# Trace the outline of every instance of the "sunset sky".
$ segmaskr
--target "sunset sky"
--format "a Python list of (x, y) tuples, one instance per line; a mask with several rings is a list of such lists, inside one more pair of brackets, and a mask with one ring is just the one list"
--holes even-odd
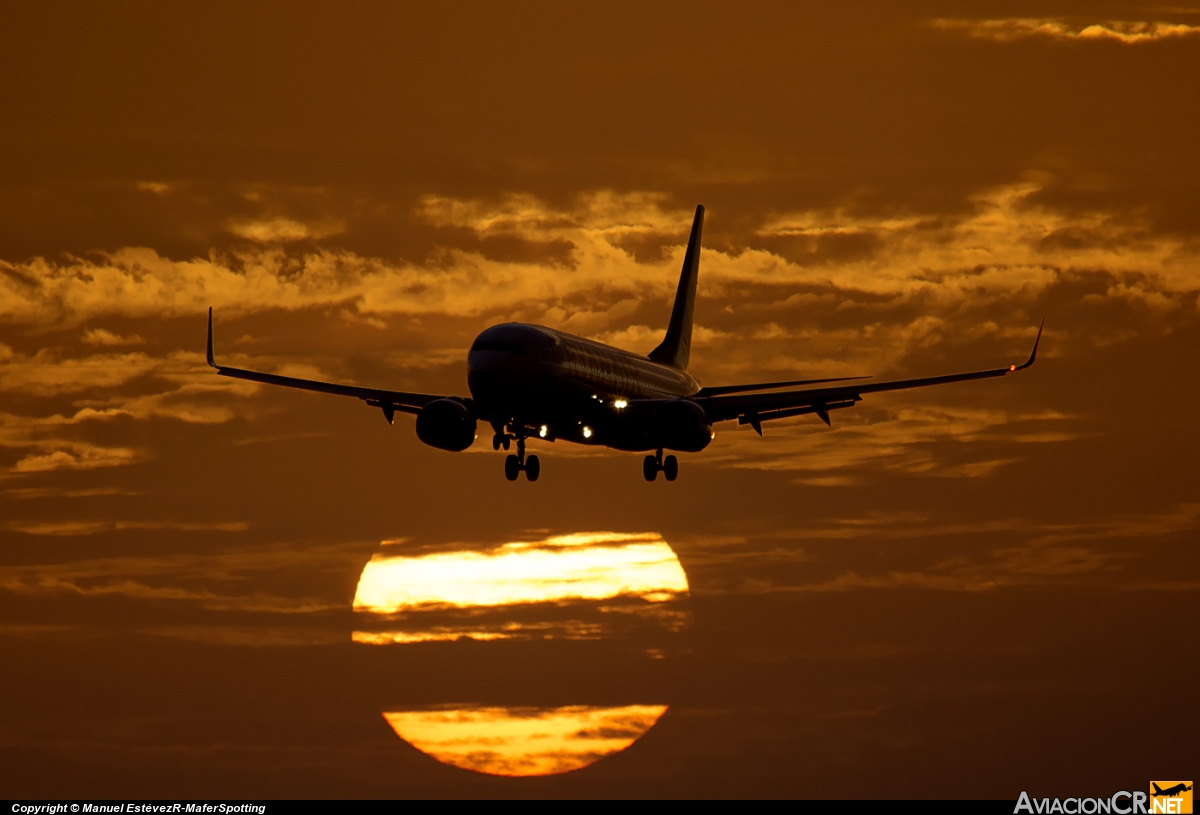
[[(0, 764), (0, 794), (11, 797), (769, 796), (926, 798), (1102, 795), (1196, 774), (1200, 493), (1200, 4), (1091, 3), (520, 3), (20, 3), (8, 6), (0, 30)], [(707, 385), (831, 376), (915, 377), (1021, 363), (1046, 315), (1037, 365), (1011, 378), (866, 397), (827, 427), (811, 415), (751, 428), (725, 422), (702, 454), (681, 454), (679, 481), (645, 483), (639, 455), (532, 440), (542, 479), (508, 483), (486, 432), (461, 455), (422, 446), (407, 415), (393, 425), (357, 400), (223, 379), (204, 364), (205, 313), (213, 306), (218, 359), (240, 367), (416, 392), (467, 395), (465, 352), (479, 331), (503, 321), (535, 322), (645, 354), (662, 339), (695, 205), (707, 207), (690, 371)], [(536, 779), (493, 776), (465, 737), (502, 740), (543, 720), (556, 741), (594, 728), (595, 755), (496, 748), (504, 766), (584, 768)]]

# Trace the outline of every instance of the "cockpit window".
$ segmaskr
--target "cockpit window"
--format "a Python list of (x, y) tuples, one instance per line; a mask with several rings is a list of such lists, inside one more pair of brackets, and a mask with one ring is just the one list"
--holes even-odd
[(503, 351), (513, 353), (525, 353), (525, 348), (522, 343), (501, 341), (489, 341), (479, 340), (474, 343), (471, 349), (473, 351)]

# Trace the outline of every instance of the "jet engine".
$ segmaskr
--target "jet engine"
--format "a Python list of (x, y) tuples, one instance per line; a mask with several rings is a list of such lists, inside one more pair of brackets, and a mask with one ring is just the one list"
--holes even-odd
[(706, 448), (713, 438), (712, 427), (703, 409), (695, 402), (680, 399), (667, 402), (656, 410), (654, 420), (654, 436), (658, 445), (668, 449), (690, 452), (697, 452)]
[(423, 443), (440, 449), (457, 452), (467, 449), (475, 441), (477, 424), (476, 419), (462, 402), (452, 399), (437, 399), (426, 404), (418, 413), (416, 419), (416, 434)]

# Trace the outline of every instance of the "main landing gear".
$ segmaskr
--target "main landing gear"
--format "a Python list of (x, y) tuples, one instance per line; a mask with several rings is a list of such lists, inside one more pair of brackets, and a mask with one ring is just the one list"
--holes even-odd
[[(540, 474), (540, 462), (537, 455), (525, 455), (525, 438), (523, 434), (515, 436), (517, 444), (517, 455), (511, 454), (506, 457), (504, 467), (506, 480), (513, 481), (517, 480), (520, 472), (524, 471), (527, 479), (531, 482), (537, 481)], [(493, 441), (494, 449), (498, 449), (502, 446), (507, 450), (510, 446), (510, 440), (515, 437), (508, 434), (496, 434)]]
[(649, 482), (656, 480), (658, 472), (663, 472), (666, 480), (674, 482), (678, 475), (678, 461), (674, 455), (663, 456), (663, 449), (659, 448), (656, 455), (646, 455), (643, 464), (643, 472), (645, 479)]

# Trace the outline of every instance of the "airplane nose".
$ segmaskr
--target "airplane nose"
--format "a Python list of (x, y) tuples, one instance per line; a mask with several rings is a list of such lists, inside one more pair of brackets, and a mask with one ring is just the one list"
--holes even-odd
[(468, 364), (471, 369), (478, 369), (488, 368), (522, 359), (540, 356), (539, 352), (545, 343), (545, 338), (533, 327), (516, 324), (504, 324), (487, 329), (478, 336), (471, 347), (468, 357)]
[(527, 326), (510, 324), (504, 324), (492, 327), (479, 334), (468, 353), (468, 370), (471, 375), (487, 376), (513, 370), (527, 364), (537, 355), (541, 335)]
[(480, 352), (472, 351), (468, 357), (468, 377), (489, 377), (500, 376), (508, 366), (507, 354), (503, 352)]
[(482, 404), (503, 402), (516, 392), (527, 390), (530, 376), (538, 371), (544, 337), (534, 327), (517, 324), (504, 324), (486, 329), (475, 340), (468, 355), (468, 386), (476, 400)]

